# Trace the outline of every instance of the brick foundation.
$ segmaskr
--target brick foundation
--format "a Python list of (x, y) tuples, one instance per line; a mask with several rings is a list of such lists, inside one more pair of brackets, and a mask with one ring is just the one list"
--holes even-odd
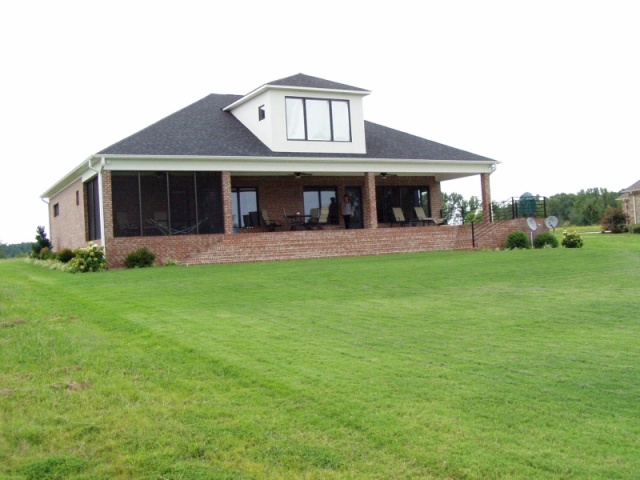
[[(111, 268), (122, 268), (126, 254), (144, 245), (157, 255), (158, 264), (162, 264), (171, 259), (183, 264), (212, 264), (357, 256), (433, 251), (473, 249), (472, 226), (460, 226), (430, 226), (383, 228), (354, 230), (336, 229), (264, 232), (258, 231), (247, 233), (227, 234), (114, 238), (107, 240), (107, 255)], [(525, 219), (489, 224), (482, 237), (477, 239), (476, 248), (487, 249), (500, 248), (509, 233), (517, 230), (528, 231)]]

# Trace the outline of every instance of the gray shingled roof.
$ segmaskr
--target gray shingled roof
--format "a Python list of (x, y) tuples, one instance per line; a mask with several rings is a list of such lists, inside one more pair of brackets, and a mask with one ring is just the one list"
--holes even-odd
[[(269, 149), (230, 113), (221, 110), (243, 96), (212, 94), (134, 134), (102, 150), (98, 154), (157, 156), (290, 157), (357, 158), (388, 159), (463, 160), (494, 161), (487, 158), (373, 123), (365, 121), (366, 154), (340, 154), (276, 152)], [(335, 88), (338, 84), (302, 75), (296, 75), (277, 81), (284, 85), (299, 82), (317, 86), (322, 84), (324, 88)]]
[(368, 90), (347, 85), (299, 73), (295, 75), (270, 82), (265, 85), (296, 87), (314, 88), (338, 90), (345, 90), (363, 92), (368, 92)]
[(621, 192), (631, 192), (640, 191), (640, 180), (638, 181), (629, 187), (622, 190)]

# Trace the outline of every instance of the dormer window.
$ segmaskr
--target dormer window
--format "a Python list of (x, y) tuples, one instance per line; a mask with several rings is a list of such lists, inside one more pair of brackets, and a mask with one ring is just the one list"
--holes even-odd
[(291, 140), (350, 142), (351, 140), (349, 101), (345, 100), (287, 97), (286, 104), (287, 139)]

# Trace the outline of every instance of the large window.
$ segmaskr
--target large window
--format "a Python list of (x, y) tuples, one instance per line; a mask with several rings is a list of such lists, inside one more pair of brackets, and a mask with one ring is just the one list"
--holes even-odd
[(377, 219), (378, 223), (391, 223), (394, 219), (392, 208), (397, 207), (402, 208), (405, 218), (409, 219), (415, 217), (414, 207), (422, 206), (427, 216), (431, 217), (431, 210), (429, 202), (429, 192), (428, 187), (424, 186), (413, 187), (383, 186), (376, 187)]
[(85, 183), (87, 207), (87, 232), (88, 240), (96, 240), (101, 238), (101, 222), (100, 209), (99, 186), (99, 177), (97, 176)]
[(287, 139), (294, 140), (326, 141), (347, 142), (351, 141), (350, 120), (349, 102), (345, 100), (314, 99), (286, 97)]
[(144, 236), (215, 233), (223, 233), (223, 222), (220, 173), (215, 172), (112, 172), (112, 196), (114, 231), (115, 237), (132, 236)]
[(329, 187), (306, 187), (304, 191), (304, 211), (305, 215), (309, 215), (312, 208), (320, 208), (326, 206), (330, 206), (332, 198), (336, 200), (336, 189)]
[(243, 228), (257, 226), (259, 222), (258, 209), (257, 192), (256, 188), (232, 188), (232, 205), (233, 223), (234, 227), (238, 227)]

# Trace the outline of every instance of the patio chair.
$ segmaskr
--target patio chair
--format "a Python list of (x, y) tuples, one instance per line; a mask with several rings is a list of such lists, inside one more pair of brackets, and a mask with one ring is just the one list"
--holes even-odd
[(320, 208), (320, 210), (318, 220), (318, 225), (321, 229), (323, 224), (327, 224), (329, 221), (329, 212), (330, 208), (329, 206), (325, 206)]
[(319, 225), (318, 220), (319, 222), (320, 209), (318, 208), (313, 208), (310, 210), (310, 214), (307, 222), (303, 225), (307, 228), (320, 228)]
[(416, 223), (409, 220), (406, 220), (403, 213), (402, 209), (399, 207), (392, 207), (392, 211), (394, 216), (394, 223), (392, 223), (392, 225), (397, 224), (401, 226), (413, 225)]
[(436, 224), (436, 221), (431, 217), (427, 217), (424, 211), (423, 207), (414, 207), (415, 214), (417, 219), (417, 221), (421, 222), (423, 225)]
[(262, 209), (262, 219), (264, 223), (264, 224), (269, 230), (270, 231), (275, 231), (275, 228), (280, 227), (282, 227), (282, 223), (280, 221), (276, 220), (271, 220), (266, 209)]

